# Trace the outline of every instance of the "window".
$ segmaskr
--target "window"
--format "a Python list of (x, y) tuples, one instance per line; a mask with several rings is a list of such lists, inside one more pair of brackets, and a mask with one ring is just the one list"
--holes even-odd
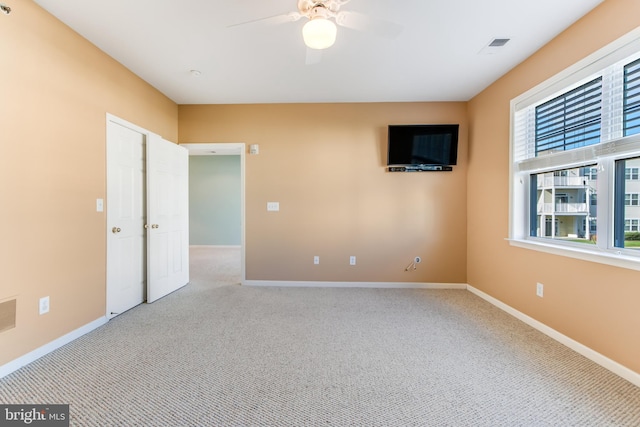
[(617, 198), (614, 202), (614, 246), (629, 249), (640, 249), (640, 236), (636, 233), (640, 231), (638, 221), (640, 217), (640, 206), (639, 193), (628, 190), (640, 190), (640, 182), (629, 179), (634, 174), (628, 174), (628, 170), (637, 169), (635, 165), (640, 165), (640, 157), (635, 158), (621, 159), (616, 162), (616, 168), (615, 185)]
[[(592, 244), (596, 231), (597, 193), (592, 181), (589, 176), (592, 166), (560, 170), (535, 174), (531, 174), (530, 189), (531, 202), (530, 207), (530, 237), (561, 239), (572, 242)], [(590, 225), (587, 229), (586, 223)]]
[(635, 232), (640, 231), (640, 219), (626, 219), (625, 222), (625, 232)]
[(640, 145), (640, 27), (632, 33), (513, 100), (511, 104), (512, 120), (511, 144), (512, 174), (510, 214), (510, 242), (515, 245), (632, 268), (640, 270)]
[(598, 171), (597, 167), (589, 167), (584, 169), (584, 176), (593, 181), (597, 179)]

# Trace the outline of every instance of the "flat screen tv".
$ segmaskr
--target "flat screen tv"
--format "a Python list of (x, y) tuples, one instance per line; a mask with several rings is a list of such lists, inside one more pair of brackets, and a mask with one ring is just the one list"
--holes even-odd
[(388, 125), (388, 148), (387, 165), (392, 166), (425, 166), (440, 165), (445, 166), (456, 165), (457, 159), (458, 136), (459, 124), (427, 124), (423, 125)]

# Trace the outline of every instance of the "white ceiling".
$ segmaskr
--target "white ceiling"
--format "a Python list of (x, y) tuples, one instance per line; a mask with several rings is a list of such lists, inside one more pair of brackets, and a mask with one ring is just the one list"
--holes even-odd
[[(601, 2), (597, 0), (352, 0), (340, 9), (360, 13), (372, 20), (384, 20), (402, 26), (403, 30), (396, 38), (380, 37), (373, 31), (358, 31), (339, 26), (335, 46), (323, 51), (319, 63), (306, 65), (306, 48), (302, 40), (301, 29), (306, 19), (269, 26), (270, 20), (230, 27), (234, 24), (296, 11), (297, 0), (108, 0), (34, 0), (40, 5), (178, 104), (216, 104), (249, 103), (467, 101), (518, 64)], [(495, 38), (511, 38), (506, 46), (488, 55), (485, 48)], [(19, 13), (19, 3), (11, 6), (11, 0), (4, 0)], [(195, 77), (189, 70), (197, 70), (202, 73)]]

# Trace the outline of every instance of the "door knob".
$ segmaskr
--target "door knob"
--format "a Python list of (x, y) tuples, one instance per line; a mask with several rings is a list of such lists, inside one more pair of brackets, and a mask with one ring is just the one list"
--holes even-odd
[(144, 228), (147, 229), (149, 228), (149, 224), (144, 224)]
[(112, 233), (116, 234), (122, 231), (121, 230), (121, 229), (117, 227), (113, 227), (112, 229)]

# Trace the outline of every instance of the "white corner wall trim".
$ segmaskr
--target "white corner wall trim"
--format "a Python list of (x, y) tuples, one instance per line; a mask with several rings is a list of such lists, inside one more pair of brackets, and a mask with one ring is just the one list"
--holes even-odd
[(65, 345), (107, 323), (108, 319), (104, 316), (97, 319), (42, 346), (4, 365), (0, 366), (0, 379), (26, 365)]
[(247, 286), (278, 287), (315, 287), (338, 288), (380, 288), (413, 289), (467, 289), (467, 284), (447, 283), (425, 283), (403, 282), (341, 282), (319, 281), (279, 281), (257, 280), (245, 280), (243, 284)]
[(635, 385), (640, 387), (640, 374), (616, 362), (546, 325), (504, 303), (472, 286), (468, 285), (467, 290), (527, 324), (532, 327), (594, 362)]

